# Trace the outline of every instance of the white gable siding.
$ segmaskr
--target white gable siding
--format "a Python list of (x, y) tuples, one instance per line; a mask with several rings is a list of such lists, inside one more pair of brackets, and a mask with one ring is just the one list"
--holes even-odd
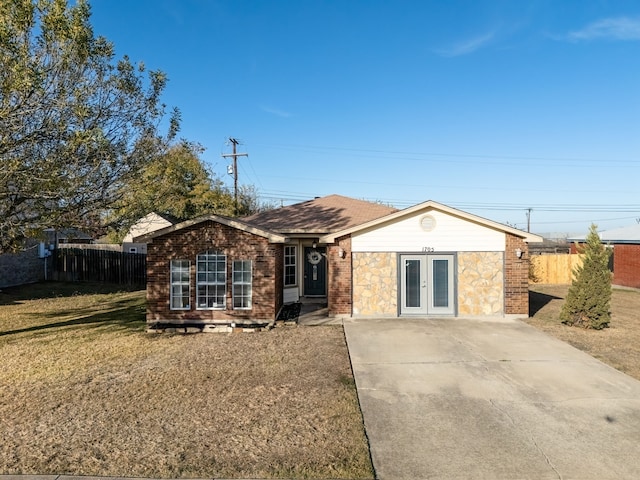
[[(435, 210), (421, 212), (387, 225), (380, 226), (371, 230), (354, 234), (352, 238), (352, 252), (416, 252), (426, 250), (438, 252), (471, 251), (505, 251), (505, 233)], [(434, 229), (428, 233), (420, 226), (420, 219), (426, 215), (430, 215), (435, 218), (436, 224)]]
[(122, 242), (131, 243), (135, 237), (159, 230), (172, 225), (172, 223), (154, 212), (153, 212), (146, 215), (133, 224), (125, 236)]

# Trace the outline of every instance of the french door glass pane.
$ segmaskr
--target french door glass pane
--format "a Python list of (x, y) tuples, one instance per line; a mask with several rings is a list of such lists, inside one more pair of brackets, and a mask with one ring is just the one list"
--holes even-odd
[(445, 259), (435, 259), (433, 262), (433, 307), (449, 307), (449, 261)]
[(420, 307), (420, 285), (421, 281), (420, 276), (420, 260), (405, 260), (405, 303), (406, 307)]

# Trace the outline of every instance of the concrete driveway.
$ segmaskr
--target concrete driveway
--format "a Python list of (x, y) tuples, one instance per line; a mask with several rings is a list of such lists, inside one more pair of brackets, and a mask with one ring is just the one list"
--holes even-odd
[(586, 354), (519, 321), (487, 321), (456, 319), (394, 319), (345, 319), (344, 327), (377, 478), (384, 480), (399, 479), (640, 479), (640, 383)]

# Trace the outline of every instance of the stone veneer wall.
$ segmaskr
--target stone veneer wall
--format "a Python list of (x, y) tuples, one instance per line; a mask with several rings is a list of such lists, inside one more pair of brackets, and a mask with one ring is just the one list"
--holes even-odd
[(352, 255), (353, 268), (353, 315), (365, 316), (369, 315), (380, 316), (384, 315), (393, 316), (398, 315), (397, 302), (397, 285), (398, 281), (397, 268), (397, 254), (392, 252), (359, 252)]
[(459, 252), (457, 256), (458, 266), (458, 316), (473, 315), (498, 315), (504, 313), (504, 277), (503, 273), (504, 261), (502, 252)]

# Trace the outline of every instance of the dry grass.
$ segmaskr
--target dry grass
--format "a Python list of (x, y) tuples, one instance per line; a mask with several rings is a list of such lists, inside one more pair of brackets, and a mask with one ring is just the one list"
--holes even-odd
[(531, 316), (528, 323), (586, 352), (604, 362), (640, 380), (640, 313), (640, 291), (616, 288), (614, 286), (611, 306), (612, 318), (609, 328), (597, 331), (563, 325), (559, 320), (560, 310), (568, 291), (568, 285), (547, 285), (543, 286), (534, 285), (530, 286), (530, 300)]
[(340, 327), (284, 327), (257, 334), (152, 335), (144, 333), (144, 292), (114, 292), (105, 287), (56, 284), (47, 284), (6, 290), (0, 296), (0, 383), (2, 390), (0, 397), (0, 474), (63, 474), (158, 477), (373, 478), (372, 470), (343, 332)]

